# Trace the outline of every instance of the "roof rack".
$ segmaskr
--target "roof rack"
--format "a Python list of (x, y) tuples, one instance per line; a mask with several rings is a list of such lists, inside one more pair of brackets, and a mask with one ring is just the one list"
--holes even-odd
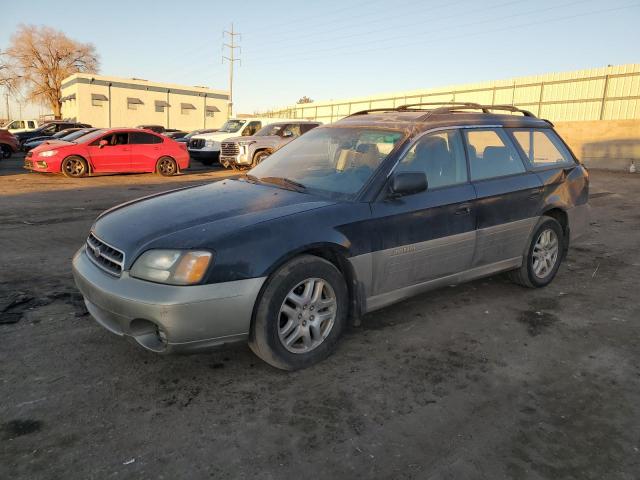
[[(482, 113), (489, 114), (493, 110), (498, 110), (521, 113), (526, 117), (537, 118), (534, 114), (529, 111), (510, 105), (483, 105), (478, 103), (468, 102), (431, 102), (427, 103), (422, 103), (408, 104), (396, 107), (386, 108), (381, 108), (369, 109), (356, 112), (348, 116), (349, 117), (367, 114), (373, 112), (390, 112), (394, 111), (398, 112), (423, 110), (427, 113), (418, 120), (425, 120), (434, 114), (447, 113), (462, 110), (481, 110)], [(439, 106), (438, 108), (430, 109), (420, 109), (414, 107), (423, 107), (426, 106)]]

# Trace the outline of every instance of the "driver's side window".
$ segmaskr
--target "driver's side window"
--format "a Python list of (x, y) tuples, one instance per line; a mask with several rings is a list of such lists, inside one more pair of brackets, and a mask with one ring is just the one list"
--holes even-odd
[(422, 172), (426, 174), (429, 189), (437, 188), (464, 183), (468, 181), (466, 160), (461, 136), (459, 130), (447, 130), (426, 135), (418, 140), (396, 167), (396, 172)]

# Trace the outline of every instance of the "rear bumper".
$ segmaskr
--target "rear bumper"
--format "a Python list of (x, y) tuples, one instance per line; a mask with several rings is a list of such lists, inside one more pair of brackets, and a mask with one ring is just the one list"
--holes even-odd
[(254, 305), (265, 278), (259, 278), (208, 285), (182, 286), (163, 285), (132, 278), (125, 271), (119, 278), (102, 271), (89, 260), (83, 246), (73, 258), (73, 274), (77, 286), (84, 297), (87, 308), (96, 321), (114, 334), (130, 338), (148, 350), (161, 353), (199, 351), (247, 339)]
[(590, 212), (591, 208), (589, 204), (585, 203), (586, 204), (579, 205), (567, 210), (568, 221), (569, 225), (570, 239), (571, 243), (582, 238), (588, 234), (590, 219)]

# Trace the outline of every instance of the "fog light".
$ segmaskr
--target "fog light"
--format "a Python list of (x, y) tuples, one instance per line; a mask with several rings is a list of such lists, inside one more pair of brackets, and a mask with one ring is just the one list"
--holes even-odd
[(37, 161), (37, 166), (40, 168), (46, 168), (47, 166), (47, 165), (46, 161)]

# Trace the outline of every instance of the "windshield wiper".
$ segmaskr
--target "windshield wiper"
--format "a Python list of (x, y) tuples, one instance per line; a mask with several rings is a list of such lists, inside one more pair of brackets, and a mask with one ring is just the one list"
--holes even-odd
[(283, 177), (263, 177), (259, 179), (264, 182), (271, 183), (291, 188), (299, 192), (306, 191), (307, 187), (303, 184), (291, 179)]

